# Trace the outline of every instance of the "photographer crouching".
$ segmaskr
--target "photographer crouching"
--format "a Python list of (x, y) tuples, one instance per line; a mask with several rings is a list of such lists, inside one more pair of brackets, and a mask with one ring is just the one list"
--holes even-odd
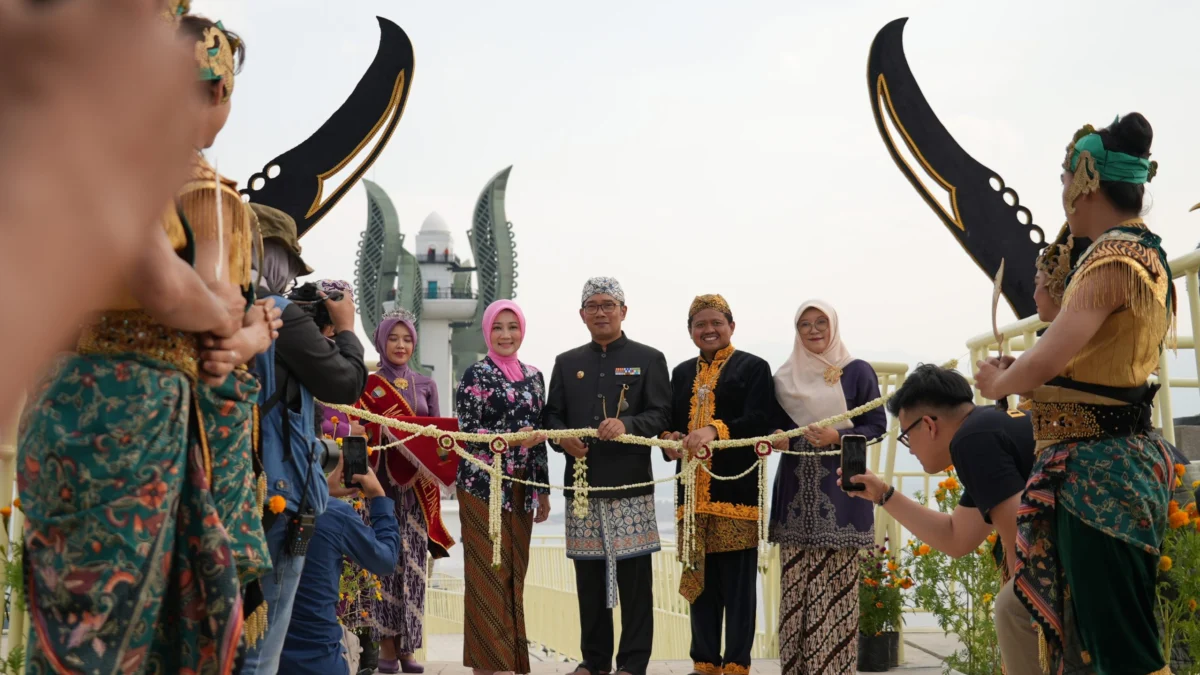
[(240, 672), (244, 675), (273, 675), (277, 672), (307, 549), (317, 519), (325, 510), (329, 495), (322, 464), (328, 453), (317, 438), (314, 399), (349, 405), (356, 402), (364, 390), (367, 377), (363, 346), (353, 332), (355, 309), (352, 299), (345, 294), (331, 294), (321, 302), (332, 324), (332, 338), (327, 338), (314, 320), (314, 303), (296, 303), (283, 296), (299, 277), (313, 272), (302, 260), (294, 219), (281, 211), (257, 204), (250, 204), (259, 222), (264, 245), (259, 284), (259, 296), (272, 298), (282, 310), (283, 325), (271, 348), (256, 358), (255, 370), (261, 382), (260, 411), (262, 463), (267, 476), (268, 498), (263, 521), (274, 570), (261, 581), (268, 610), (268, 633), (246, 655)]

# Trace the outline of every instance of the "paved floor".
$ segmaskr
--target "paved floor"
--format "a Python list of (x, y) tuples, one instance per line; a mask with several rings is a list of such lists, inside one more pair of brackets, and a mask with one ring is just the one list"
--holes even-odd
[[(939, 675), (943, 672), (941, 656), (956, 648), (956, 641), (939, 633), (907, 633), (906, 638), (906, 663), (890, 672), (898, 672), (907, 675)], [(468, 675), (471, 671), (456, 661), (440, 661), (434, 659), (448, 659), (461, 652), (461, 636), (430, 636), (429, 654), (431, 659), (425, 665), (427, 675)], [(691, 672), (691, 662), (668, 662), (659, 661), (651, 663), (647, 675), (686, 675)], [(572, 672), (576, 664), (559, 662), (537, 661), (535, 657), (531, 664), (533, 675), (559, 675)], [(777, 675), (781, 673), (778, 661), (759, 661), (754, 662), (752, 672), (758, 675)]]

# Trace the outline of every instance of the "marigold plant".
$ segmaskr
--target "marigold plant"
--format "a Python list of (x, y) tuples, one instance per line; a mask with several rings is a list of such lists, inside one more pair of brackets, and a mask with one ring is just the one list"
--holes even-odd
[[(911, 567), (916, 584), (914, 599), (917, 605), (933, 615), (944, 632), (958, 637), (963, 647), (947, 658), (944, 664), (945, 672), (955, 671), (967, 675), (1001, 675), (1001, 661), (994, 625), (994, 600), (1001, 587), (1001, 575), (994, 558), (998, 539), (993, 534), (977, 549), (957, 559), (932, 549), (929, 545), (910, 540), (903, 550), (903, 562), (906, 567)], [(950, 513), (957, 507), (963, 488), (953, 473), (939, 484), (934, 496), (937, 509), (943, 513)], [(927, 505), (927, 496), (917, 493), (917, 500)]]
[(873, 636), (888, 631), (897, 631), (902, 621), (903, 601), (901, 589), (910, 588), (914, 583), (905, 570), (901, 570), (895, 561), (889, 558), (886, 545), (862, 551), (860, 559), (861, 580), (859, 587), (859, 601), (860, 607), (859, 630), (865, 635)]
[(1195, 675), (1200, 673), (1200, 616), (1197, 612), (1197, 603), (1200, 598), (1200, 516), (1194, 503), (1182, 508), (1173, 500), (1168, 507), (1168, 528), (1159, 562), (1158, 615), (1162, 630), (1160, 647), (1165, 658), (1171, 661), (1173, 671), (1179, 675)]

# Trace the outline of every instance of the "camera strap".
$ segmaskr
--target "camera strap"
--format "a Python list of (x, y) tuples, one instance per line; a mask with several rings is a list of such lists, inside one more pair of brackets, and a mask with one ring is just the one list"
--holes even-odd
[[(287, 371), (283, 371), (284, 377), (279, 377), (278, 367), (276, 373), (276, 389), (261, 408), (260, 419), (264, 419), (274, 407), (281, 404), (282, 439), (286, 460), (292, 457), (290, 411), (288, 403), (283, 400), (292, 382), (290, 378), (286, 377)], [(315, 458), (310, 443), (309, 454), (309, 464), (307, 468), (307, 477), (303, 486), (297, 514), (304, 514), (308, 508), (308, 494), (313, 478)]]

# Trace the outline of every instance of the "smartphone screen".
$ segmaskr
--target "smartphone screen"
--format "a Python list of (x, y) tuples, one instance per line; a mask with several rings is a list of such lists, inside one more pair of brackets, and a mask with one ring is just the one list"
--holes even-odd
[(851, 482), (851, 478), (864, 474), (866, 470), (866, 437), (861, 435), (842, 435), (841, 466), (842, 471), (841, 480), (843, 491), (861, 491), (865, 489), (864, 485)]
[(351, 478), (356, 475), (366, 475), (368, 470), (367, 453), (367, 439), (359, 436), (349, 436), (342, 439), (343, 467), (343, 485), (348, 488), (361, 488), (359, 484)]

